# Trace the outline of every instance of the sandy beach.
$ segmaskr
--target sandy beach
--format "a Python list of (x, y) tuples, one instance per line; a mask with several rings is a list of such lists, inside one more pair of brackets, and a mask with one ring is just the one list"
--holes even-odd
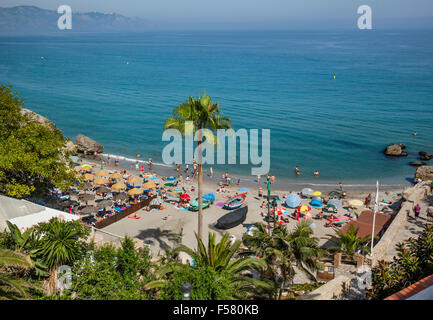
[[(164, 202), (162, 210), (153, 209), (149, 213), (143, 209), (138, 212), (139, 219), (133, 219), (125, 218), (104, 228), (100, 233), (106, 241), (112, 241), (113, 237), (108, 234), (112, 234), (123, 237), (127, 235), (141, 240), (151, 248), (153, 255), (173, 246), (173, 238), (183, 231), (182, 243), (193, 248), (197, 245), (194, 235), (198, 228), (197, 213), (185, 209), (181, 209), (172, 204)], [(224, 202), (230, 197), (234, 196), (238, 189), (246, 186), (234, 184), (228, 187), (226, 193), (216, 193), (219, 179), (210, 179), (204, 172), (203, 183), (203, 194), (215, 192), (215, 201), (213, 205), (203, 210), (203, 241), (207, 243), (208, 232), (213, 232), (217, 234), (217, 241), (226, 232), (240, 240), (250, 224), (264, 221), (262, 214), (265, 210), (261, 208), (261, 204), (266, 199), (258, 197), (258, 187), (247, 186), (250, 190), (246, 199), (246, 205), (248, 205), (248, 212), (247, 217), (243, 224), (228, 230), (219, 230), (214, 227), (218, 219), (229, 211), (217, 205)], [(315, 236), (320, 239), (320, 245), (326, 245), (329, 236), (334, 234), (333, 228), (325, 227), (326, 219), (310, 219)], [(396, 212), (382, 203), (393, 203), (399, 200), (402, 189), (388, 189), (379, 192), (380, 210), (392, 214)], [(347, 193), (346, 200), (357, 199), (362, 200), (369, 194), (375, 195), (376, 190), (365, 190), (345, 189)], [(197, 198), (197, 179), (187, 181), (183, 178), (178, 187), (185, 187), (192, 199)], [(140, 172), (134, 169), (104, 164), (104, 169), (113, 172), (126, 169), (128, 174), (139, 177)], [(301, 190), (285, 190), (272, 188), (271, 195), (276, 195), (281, 199), (292, 191), (297, 192)], [(290, 214), (289, 223), (285, 223), (289, 230), (293, 229), (297, 222), (291, 215), (295, 209), (288, 209)], [(83, 159), (83, 163), (95, 164), (97, 169), (101, 167), (100, 162), (89, 159)], [(345, 208), (340, 208), (336, 215), (342, 215), (347, 212)], [(318, 214), (320, 209), (312, 208), (312, 217)], [(302, 199), (302, 204), (307, 205), (311, 199)], [(264, 193), (266, 195), (266, 184), (262, 181)], [(190, 192), (191, 186), (195, 186), (195, 192)], [(161, 184), (162, 180), (158, 179), (154, 181)], [(325, 198), (329, 192), (322, 192)], [(147, 173), (149, 167), (145, 166), (145, 170)], [(172, 175), (177, 174), (174, 168)], [(282, 206), (282, 202), (278, 202), (278, 206)], [(335, 190), (338, 187), (336, 181)], [(360, 210), (365, 209), (363, 205)]]

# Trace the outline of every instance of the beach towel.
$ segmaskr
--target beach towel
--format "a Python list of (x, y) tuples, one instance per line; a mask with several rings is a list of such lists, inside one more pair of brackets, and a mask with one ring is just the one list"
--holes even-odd
[(143, 218), (141, 217), (130, 216), (127, 218), (136, 219), (138, 219), (136, 220)]

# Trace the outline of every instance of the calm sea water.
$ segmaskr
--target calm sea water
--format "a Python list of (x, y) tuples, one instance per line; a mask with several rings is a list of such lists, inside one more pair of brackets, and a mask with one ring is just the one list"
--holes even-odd
[[(234, 128), (271, 128), (271, 171), (281, 183), (335, 184), (340, 181), (355, 184), (374, 184), (377, 178), (384, 184), (405, 184), (416, 170), (407, 163), (417, 159), (418, 150), (433, 153), (433, 31), (401, 31), (299, 32), (284, 32), (145, 33), (141, 34), (86, 35), (71, 34), (30, 37), (0, 37), (0, 84), (11, 84), (25, 100), (25, 106), (51, 119), (67, 136), (74, 137), (79, 133), (90, 136), (105, 145), (105, 152), (132, 158), (139, 152), (145, 160), (150, 156), (158, 163), (164, 144), (161, 140), (163, 122), (173, 108), (191, 95), (198, 96), (205, 90), (222, 107), (224, 114), (231, 118)], [(405, 143), (409, 153), (408, 158), (388, 159), (380, 152), (389, 143)], [(249, 175), (251, 166), (244, 165), (219, 167), (237, 174)], [(293, 168), (298, 165), (303, 174), (296, 179)], [(321, 176), (315, 180), (312, 172), (317, 169)]]

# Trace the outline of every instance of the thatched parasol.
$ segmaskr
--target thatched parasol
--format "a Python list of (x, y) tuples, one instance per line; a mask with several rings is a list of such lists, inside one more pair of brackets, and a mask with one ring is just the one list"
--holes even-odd
[(138, 184), (142, 182), (142, 179), (140, 179), (135, 177), (131, 177), (127, 180), (127, 184), (128, 183), (132, 185)]
[(95, 177), (91, 174), (86, 173), (85, 175), (84, 173), (83, 180), (86, 181), (92, 181), (94, 178)]
[(113, 179), (119, 179), (123, 177), (120, 173), (114, 173), (110, 175), (110, 178)]
[(152, 181), (148, 181), (146, 182), (142, 185), (143, 189), (154, 189), (156, 188), (156, 184)]
[(126, 185), (123, 183), (119, 182), (111, 186), (111, 189), (114, 190), (122, 190), (126, 189)]
[(102, 185), (107, 184), (110, 182), (106, 179), (101, 177), (98, 178), (94, 180), (94, 185)]
[(108, 176), (109, 173), (105, 170), (101, 170), (99, 171), (95, 174), (95, 175), (99, 177)]
[(130, 189), (128, 192), (129, 197), (130, 196), (134, 196), (139, 195), (143, 193), (143, 189), (139, 188), (132, 188), (134, 189)]

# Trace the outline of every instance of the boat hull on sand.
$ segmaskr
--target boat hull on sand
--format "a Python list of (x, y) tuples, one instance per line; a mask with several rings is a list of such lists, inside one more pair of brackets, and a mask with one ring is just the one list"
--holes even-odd
[(245, 221), (247, 214), (248, 210), (248, 206), (244, 206), (244, 207), (239, 208), (223, 216), (219, 219), (218, 218), (217, 223), (215, 226), (216, 228), (224, 230), (230, 229), (237, 226), (241, 224)]

